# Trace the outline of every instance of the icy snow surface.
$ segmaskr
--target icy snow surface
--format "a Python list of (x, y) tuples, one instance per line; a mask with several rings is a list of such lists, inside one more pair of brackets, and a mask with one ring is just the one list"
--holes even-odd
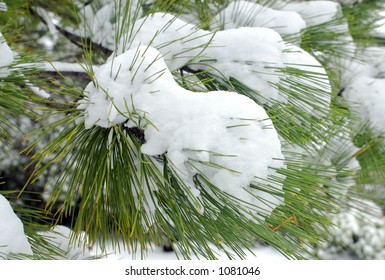
[[(142, 46), (137, 49), (129, 50), (106, 63), (95, 72), (96, 81), (86, 87), (85, 94), (89, 97), (78, 107), (86, 112), (85, 125), (87, 129), (95, 125), (107, 127), (127, 121), (126, 126), (143, 128), (146, 142), (141, 148), (143, 153), (152, 156), (165, 154), (175, 167), (177, 173), (195, 195), (199, 196), (199, 191), (194, 187), (193, 178), (198, 170), (224, 191), (260, 208), (259, 213), (269, 214), (281, 201), (271, 195), (250, 188), (249, 184), (258, 178), (265, 179), (274, 172), (267, 167), (282, 167), (282, 162), (273, 158), (283, 159), (281, 152), (281, 145), (276, 132), (264, 109), (247, 97), (231, 92), (191, 92), (180, 87), (174, 80), (159, 52), (151, 47)], [(267, 200), (269, 205), (261, 202), (260, 198)], [(254, 197), (251, 193), (259, 197)]]
[(24, 228), (22, 223), (18, 217), (17, 217), (8, 201), (0, 193), (0, 259), (10, 253), (16, 253), (33, 254), (31, 247), (24, 233)]
[(218, 26), (222, 29), (228, 29), (242, 27), (263, 27), (270, 28), (282, 35), (298, 33), (306, 26), (305, 22), (297, 12), (289, 11), (275, 10), (265, 6), (259, 5), (260, 4), (244, 1), (231, 2), (231, 3), (215, 17), (213, 26)]

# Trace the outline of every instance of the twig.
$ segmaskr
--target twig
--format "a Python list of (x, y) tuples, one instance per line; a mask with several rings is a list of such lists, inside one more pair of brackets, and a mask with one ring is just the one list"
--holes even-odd
[(61, 103), (56, 102), (52, 97), (44, 98), (35, 93), (26, 83), (17, 83), (18, 86), (29, 91), (31, 95), (30, 96), (33, 101), (49, 108), (60, 110), (71, 110), (76, 109), (77, 105), (76, 103), (71, 103), (67, 104)]
[[(65, 37), (71, 42), (77, 46), (81, 48), (84, 48), (84, 46), (91, 46), (92, 50), (97, 50), (103, 53), (108, 56), (111, 55), (113, 51), (103, 46), (92, 41), (90, 38), (84, 37), (79, 36), (70, 32), (58, 25), (53, 23), (53, 24), (57, 31), (63, 35)], [(39, 17), (42, 22), (48, 26), (48, 24), (44, 18), (37, 12), (31, 7), (30, 8), (31, 14), (36, 16)]]
[(129, 127), (124, 127), (124, 129), (128, 134), (132, 136), (137, 140), (138, 140), (140, 144), (144, 144), (145, 142), (145, 140), (144, 131), (136, 127), (132, 127), (128, 128)]

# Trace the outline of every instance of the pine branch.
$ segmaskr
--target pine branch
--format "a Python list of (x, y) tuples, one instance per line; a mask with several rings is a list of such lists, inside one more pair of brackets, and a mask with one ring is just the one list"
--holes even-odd
[[(90, 47), (91, 49), (99, 51), (104, 54), (108, 56), (110, 56), (111, 55), (113, 51), (103, 46), (92, 41), (92, 39), (86, 37), (82, 37), (78, 35), (74, 34), (70, 32), (64, 28), (54, 23), (52, 23), (56, 30), (65, 37), (71, 42), (80, 48), (84, 49), (85, 46)], [(30, 7), (30, 11), (32, 15), (37, 16), (42, 22), (48, 26), (48, 24), (46, 20), (32, 7)]]

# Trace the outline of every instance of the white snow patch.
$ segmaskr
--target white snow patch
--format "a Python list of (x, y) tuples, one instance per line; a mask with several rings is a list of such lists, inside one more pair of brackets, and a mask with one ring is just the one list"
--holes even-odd
[(180, 68), (188, 63), (203, 52), (210, 42), (213, 36), (212, 32), (199, 29), (195, 25), (187, 23), (171, 14), (163, 13), (155, 13), (142, 18), (135, 22), (132, 34), (136, 34), (131, 38), (123, 38), (120, 42), (120, 46), (117, 53), (119, 54), (128, 49), (135, 49), (140, 46), (147, 45), (155, 48), (162, 53), (163, 57), (167, 64), (168, 68), (172, 71)]
[(385, 6), (384, 4), (383, 10), (380, 11), (379, 14), (381, 17), (381, 19), (380, 20), (376, 22), (376, 28), (373, 28), (375, 29), (371, 31), (371, 35), (380, 38), (385, 38)]
[(6, 4), (7, 3), (1, 2), (0, 3), (0, 11), (4, 11), (4, 12), (8, 10), (8, 8)]
[(14, 56), (12, 51), (7, 44), (1, 32), (0, 33), (0, 78), (3, 77), (7, 76), (9, 73), (7, 66), (13, 63), (14, 59)]
[(212, 42), (205, 52), (205, 58), (196, 61), (200, 64), (190, 65), (193, 69), (207, 70), (220, 77), (222, 76), (226, 79), (234, 78), (258, 93), (262, 96), (260, 103), (267, 103), (273, 100), (285, 101), (279, 96), (278, 91), (273, 85), (278, 83), (280, 79), (280, 74), (276, 72), (278, 68), (283, 68), (283, 51), (285, 46), (280, 35), (272, 29), (256, 27), (244, 27), (236, 29), (231, 29), (217, 32)]
[(293, 11), (289, 11), (277, 10), (255, 3), (244, 1), (231, 2), (231, 3), (215, 17), (213, 27), (219, 26), (220, 29), (228, 29), (242, 27), (263, 27), (270, 28), (283, 35), (298, 33), (304, 28), (306, 27), (306, 23), (298, 13)]
[(281, 36), (272, 29), (257, 27), (246, 27), (219, 31), (214, 34), (187, 23), (169, 14), (156, 13), (137, 21), (135, 25), (137, 29), (131, 42), (121, 42), (118, 54), (127, 49), (134, 49), (144, 45), (148, 45), (157, 49), (162, 55), (171, 71), (181, 68), (187, 64), (192, 70), (205, 70), (225, 79), (234, 78), (262, 95), (260, 102), (265, 103), (275, 100), (286, 101), (279, 98), (278, 91), (272, 84), (278, 83), (280, 78), (275, 69), (283, 66), (282, 58), (284, 46)]
[(337, 18), (342, 15), (341, 10), (340, 4), (332, 1), (309, 1), (307, 2), (297, 2), (289, 3), (283, 7), (283, 10), (294, 11), (300, 14), (305, 21), (308, 26), (312, 26), (328, 22), (333, 20)]
[[(199, 171), (221, 190), (261, 208), (258, 213), (269, 214), (282, 201), (267, 193), (249, 188), (250, 183), (257, 181), (257, 177), (263, 179), (274, 173), (269, 167), (281, 167), (283, 162), (275, 159), (283, 159), (280, 142), (277, 133), (263, 108), (250, 99), (237, 93), (220, 91), (212, 92), (191, 92), (180, 87), (174, 80), (159, 52), (151, 47), (142, 46), (137, 49), (129, 50), (103, 65), (95, 73), (95, 82), (89, 84), (84, 91), (87, 97), (78, 107), (85, 112), (85, 125), (87, 129), (95, 125), (106, 127), (125, 122), (128, 127), (136, 126), (144, 130), (145, 142), (141, 149), (143, 153), (152, 156), (166, 154), (169, 161), (173, 164), (178, 175), (196, 197), (200, 194), (193, 183), (193, 177)], [(267, 205), (259, 200), (262, 198), (268, 201)]]
[(299, 70), (304, 71), (304, 75), (297, 76), (295, 75), (288, 75), (282, 79), (288, 79), (301, 84), (302, 88), (295, 89), (295, 91), (299, 96), (295, 97), (289, 96), (284, 98), (292, 100), (294, 104), (304, 110), (317, 116), (325, 116), (330, 111), (331, 93), (331, 86), (326, 71), (319, 61), (307, 52), (295, 45), (287, 44), (285, 51), (283, 54), (283, 60), (286, 67)]
[[(248, 260), (287, 260), (287, 258), (274, 248), (271, 246), (262, 246), (260, 247), (250, 248), (250, 250), (245, 250), (245, 259)], [(112, 248), (107, 248), (107, 251), (103, 253), (101, 251), (96, 245), (91, 254), (104, 260), (134, 260), (138, 258), (138, 254), (136, 255), (131, 252), (123, 251), (117, 251)], [(150, 244), (148, 249), (145, 253), (144, 260), (179, 260), (181, 255), (180, 251), (172, 252), (164, 252), (162, 247), (157, 246)], [(217, 253), (216, 255), (218, 260), (229, 260), (229, 258), (226, 254), (222, 252), (218, 252), (217, 248), (211, 245), (212, 250)], [(192, 255), (192, 260), (203, 260), (202, 256), (197, 256)], [(239, 259), (237, 256), (235, 259)], [(123, 244), (121, 247), (123, 248)]]
[(5, 256), (6, 258), (9, 253), (19, 254), (19, 253), (32, 255), (33, 253), (30, 245), (27, 238), (24, 233), (24, 227), (22, 223), (13, 210), (9, 202), (0, 193), (0, 259)]
[(385, 124), (384, 120), (385, 104), (385, 79), (379, 79), (367, 77), (362, 76), (358, 78), (347, 87), (343, 92), (343, 96), (350, 104), (352, 109), (361, 116), (364, 122), (369, 121), (370, 124), (381, 133), (385, 133)]
[[(104, 0), (100, 1), (96, 1), (84, 7), (80, 12), (83, 22), (83, 23), (79, 25), (80, 29), (71, 31), (78, 35), (92, 38), (92, 41), (112, 50), (115, 50), (115, 42), (121, 31), (120, 28), (128, 22), (140, 17), (142, 13), (142, 9), (138, 0), (125, 1), (115, 0)], [(128, 24), (128, 28), (132, 27)]]
[(60, 250), (61, 250), (64, 256), (59, 255), (57, 256), (51, 256), (57, 259), (70, 259), (74, 260), (79, 259), (86, 259), (91, 257), (90, 253), (90, 249), (87, 247), (87, 243), (83, 236), (80, 240), (76, 239), (72, 230), (67, 227), (63, 226), (57, 226), (48, 231), (38, 233), (42, 236), (50, 243)]

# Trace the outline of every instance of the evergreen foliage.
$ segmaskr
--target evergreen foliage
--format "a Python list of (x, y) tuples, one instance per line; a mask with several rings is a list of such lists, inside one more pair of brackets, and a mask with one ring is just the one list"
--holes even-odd
[[(329, 20), (308, 24), (300, 33), (282, 34), (282, 40), (271, 48), (282, 48), (280, 65), (262, 60), (239, 60), (227, 57), (235, 69), (249, 69), (258, 83), (249, 83), (242, 74), (236, 75), (221, 64), (221, 48), (231, 47), (218, 43), (221, 30), (214, 25), (215, 16), (232, 2), (224, 0), (190, 0), (126, 1), (122, 0), (62, 1), (58, 6), (54, 0), (13, 0), (0, 7), (0, 43), (10, 45), (15, 59), (10, 65), (0, 65), (0, 190), (11, 202), (22, 221), (33, 251), (33, 256), (8, 255), (3, 258), (26, 258), (39, 259), (66, 258), (66, 252), (54, 245), (42, 233), (61, 223), (73, 229), (72, 242), (81, 242), (82, 246), (97, 246), (104, 250), (111, 244), (117, 250), (127, 250), (145, 258), (148, 247), (168, 244), (184, 259), (196, 258), (215, 259), (220, 251), (230, 258), (244, 258), (247, 252), (258, 244), (271, 245), (287, 257), (298, 259), (323, 256), (316, 251), (331, 239), (330, 226), (345, 209), (361, 208), (357, 201), (364, 199), (376, 200), (383, 191), (385, 158), (383, 135), (354, 111), (342, 94), (349, 82), (342, 76), (351, 63), (365, 60), (364, 50), (382, 43), (382, 39), (369, 35), (378, 22), (375, 11), (382, 9), (384, 1), (341, 1), (341, 11)], [(265, 111), (272, 124), (262, 129), (276, 130), (281, 146), (282, 158), (273, 158), (266, 176), (252, 178), (249, 185), (243, 187), (256, 204), (226, 191), (221, 185), (215, 184), (210, 172), (226, 172), (235, 176), (239, 171), (220, 164), (221, 159), (238, 156), (210, 150), (192, 149), (182, 151), (191, 156), (181, 165), (192, 174), (191, 181), (168, 151), (154, 156), (141, 148), (149, 142), (149, 128), (157, 129), (151, 115), (134, 106), (134, 92), (122, 108), (111, 91), (112, 85), (104, 86), (99, 74), (103, 65), (111, 65), (110, 78), (116, 80), (125, 73), (113, 65), (120, 55), (132, 51), (127, 84), (161, 82), (170, 70), (178, 89), (205, 94), (218, 91), (230, 91), (249, 98)], [(92, 95), (85, 88), (98, 89), (122, 121), (87, 125)], [(258, 124), (266, 120), (237, 119), (225, 128), (235, 134), (250, 122)], [(252, 2), (283, 12), (288, 1), (265, 0)], [(162, 26), (151, 25), (154, 13), (172, 14), (172, 19)], [(164, 57), (167, 68), (155, 73), (142, 82), (142, 75), (157, 64)], [(147, 66), (143, 57), (151, 54), (154, 47), (160, 54)], [(248, 14), (250, 18), (260, 16), (264, 9), (257, 9)], [(278, 94), (272, 98), (257, 80), (267, 84), (267, 89)], [(303, 56), (314, 64), (298, 61)], [(44, 49), (44, 42), (52, 44), (52, 48)], [(374, 201), (384, 207), (384, 199)], [(183, 19), (183, 26), (172, 30)], [(217, 139), (217, 146), (223, 144), (224, 139)], [(209, 159), (198, 158), (203, 154)], [(265, 153), (261, 147), (261, 159)]]

